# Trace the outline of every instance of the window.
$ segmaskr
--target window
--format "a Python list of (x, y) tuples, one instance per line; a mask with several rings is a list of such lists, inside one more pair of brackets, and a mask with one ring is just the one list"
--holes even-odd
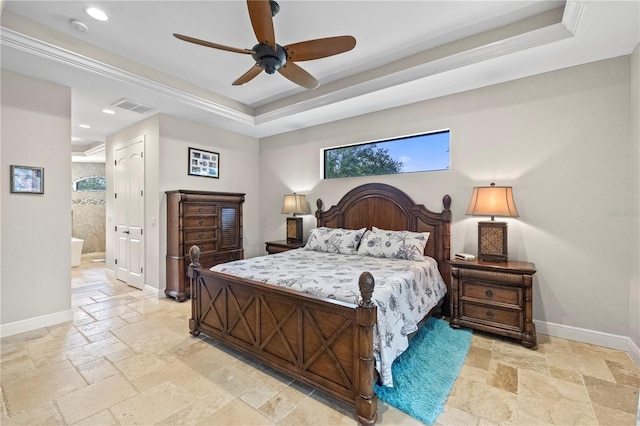
[(348, 177), (406, 173), (445, 170), (449, 170), (449, 130), (414, 135), (391, 139), (346, 146), (324, 149), (323, 153), (324, 165), (324, 179), (330, 179)]
[(85, 177), (77, 180), (73, 182), (73, 190), (86, 192), (87, 191), (106, 191), (106, 178), (99, 176), (93, 176), (89, 177)]

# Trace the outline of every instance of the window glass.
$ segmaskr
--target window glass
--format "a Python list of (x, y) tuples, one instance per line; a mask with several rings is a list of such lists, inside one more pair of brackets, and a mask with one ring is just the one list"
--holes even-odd
[(85, 177), (77, 180), (73, 182), (73, 191), (106, 191), (106, 178), (99, 176), (92, 176), (90, 177)]
[(449, 130), (441, 131), (353, 145), (324, 149), (323, 153), (324, 165), (324, 178), (328, 179), (348, 177), (406, 173), (445, 170), (449, 170)]

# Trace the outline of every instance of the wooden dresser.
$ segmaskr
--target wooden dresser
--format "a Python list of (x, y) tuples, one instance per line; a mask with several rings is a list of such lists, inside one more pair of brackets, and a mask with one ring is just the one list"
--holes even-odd
[(167, 192), (167, 244), (166, 267), (166, 285), (165, 294), (179, 301), (183, 301), (190, 296), (190, 285), (187, 276), (188, 267), (190, 263), (189, 250), (192, 245), (198, 245), (201, 250), (200, 263), (206, 268), (222, 263), (243, 258), (242, 209), (245, 194), (239, 193), (209, 192), (203, 191), (176, 190)]
[(472, 261), (464, 261), (450, 260), (452, 275), (452, 295), (450, 300), (452, 316), (450, 320), (451, 328), (467, 327), (518, 339), (525, 347), (535, 347), (537, 343), (535, 325), (532, 320), (532, 290), (533, 276), (536, 272), (534, 263), (511, 261), (506, 262)]

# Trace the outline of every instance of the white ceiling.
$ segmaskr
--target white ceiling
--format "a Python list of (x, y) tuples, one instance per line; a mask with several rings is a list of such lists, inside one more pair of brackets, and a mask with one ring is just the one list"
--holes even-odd
[[(640, 40), (640, 1), (483, 1), (357, 1), (279, 0), (280, 12), (274, 19), (276, 41), (282, 45), (306, 40), (341, 35), (353, 35), (358, 42), (352, 51), (328, 58), (298, 63), (320, 81), (320, 87), (310, 91), (299, 87), (277, 74), (261, 74), (243, 87), (230, 84), (254, 64), (250, 56), (197, 46), (173, 38), (175, 32), (233, 47), (250, 48), (256, 43), (245, 1), (5, 1), (2, 13), (1, 68), (72, 87), (72, 150), (98, 154), (105, 137), (158, 112), (165, 113), (257, 137), (266, 136), (572, 66), (631, 53)], [(143, 114), (115, 108), (117, 115), (106, 115), (100, 111), (124, 97), (157, 109)], [(86, 6), (98, 6), (110, 16), (108, 22), (95, 21), (84, 12)], [(78, 20), (89, 26), (86, 33), (75, 30), (70, 20)], [(78, 124), (91, 124), (91, 129), (78, 128)]]

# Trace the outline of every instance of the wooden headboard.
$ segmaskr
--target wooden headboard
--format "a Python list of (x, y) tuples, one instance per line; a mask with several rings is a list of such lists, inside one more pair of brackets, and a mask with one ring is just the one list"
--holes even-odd
[(424, 254), (437, 260), (441, 274), (450, 290), (450, 248), (451, 198), (447, 194), (442, 198), (443, 209), (439, 214), (428, 210), (423, 204), (417, 204), (404, 192), (390, 185), (379, 183), (369, 183), (357, 187), (346, 193), (338, 203), (327, 210), (322, 212), (322, 201), (318, 198), (317, 203), (316, 219), (318, 227), (322, 226), (335, 228), (358, 229), (365, 227), (370, 230), (372, 226), (388, 230), (406, 230), (414, 232), (429, 232), (430, 236)]

